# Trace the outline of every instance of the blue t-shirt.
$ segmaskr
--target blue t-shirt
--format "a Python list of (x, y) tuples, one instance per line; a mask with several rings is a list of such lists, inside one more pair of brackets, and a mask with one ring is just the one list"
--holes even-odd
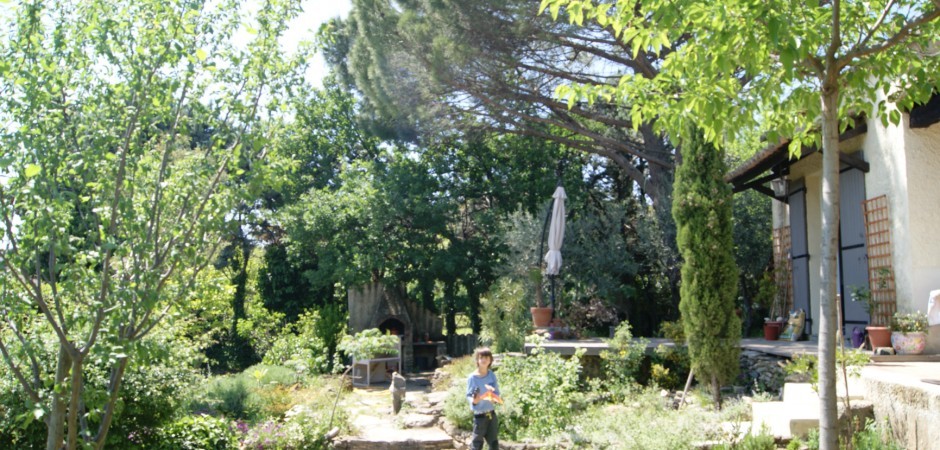
[(495, 389), (494, 393), (499, 396), (500, 392), (497, 380), (493, 371), (489, 370), (487, 374), (483, 377), (477, 376), (475, 372), (470, 374), (467, 381), (467, 391), (466, 395), (471, 408), (475, 415), (486, 413), (494, 410), (494, 406), (492, 402), (488, 400), (480, 400), (475, 406), (473, 403), (473, 398), (475, 394), (483, 394), (487, 392), (486, 385), (490, 385)]

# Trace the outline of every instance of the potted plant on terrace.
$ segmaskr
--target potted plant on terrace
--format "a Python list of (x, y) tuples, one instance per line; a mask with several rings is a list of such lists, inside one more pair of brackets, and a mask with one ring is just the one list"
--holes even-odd
[(892, 346), (898, 354), (919, 354), (923, 352), (926, 345), (926, 335), (928, 324), (926, 315), (919, 311), (912, 313), (906, 313), (896, 312), (892, 318), (892, 327), (891, 342)]
[(871, 294), (871, 290), (866, 287), (853, 287), (851, 290), (851, 300), (857, 302), (862, 302), (867, 313), (873, 322), (865, 328), (867, 333), (873, 350), (882, 347), (887, 347), (891, 346), (891, 329), (886, 326), (875, 325), (872, 314), (876, 309), (876, 303)]
[(543, 306), (543, 288), (542, 283), (543, 279), (541, 267), (534, 267), (529, 273), (530, 279), (535, 287), (535, 306), (530, 308), (530, 310), (533, 320), (534, 327), (548, 327), (551, 321), (553, 312), (553, 308)]

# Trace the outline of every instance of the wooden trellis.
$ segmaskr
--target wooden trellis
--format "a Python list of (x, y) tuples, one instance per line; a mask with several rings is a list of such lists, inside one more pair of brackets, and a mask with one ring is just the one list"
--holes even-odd
[(870, 290), (873, 307), (869, 313), (872, 326), (889, 326), (891, 318), (896, 310), (896, 298), (895, 281), (892, 263), (893, 259), (891, 241), (891, 224), (889, 207), (887, 197), (883, 195), (863, 202), (866, 227), (866, 241), (868, 256), (868, 274)]
[(776, 313), (781, 314), (785, 314), (792, 309), (793, 301), (792, 276), (792, 268), (790, 255), (791, 247), (790, 226), (773, 229), (774, 280), (777, 290), (777, 296), (774, 302), (783, 307)]

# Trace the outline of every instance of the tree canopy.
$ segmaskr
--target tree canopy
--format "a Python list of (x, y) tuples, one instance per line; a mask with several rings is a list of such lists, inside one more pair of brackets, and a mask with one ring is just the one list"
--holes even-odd
[(537, 15), (537, 3), (530, 0), (440, 1), (393, 1), (355, 0), (349, 19), (332, 21), (321, 30), (321, 41), (330, 62), (346, 82), (355, 86), (369, 104), (372, 115), (397, 136), (429, 140), (461, 130), (484, 130), (542, 138), (603, 157), (614, 164), (657, 204), (670, 192), (673, 159), (671, 146), (645, 122), (635, 122), (624, 105), (613, 102), (577, 102), (569, 106), (551, 95), (554, 89), (567, 83), (584, 83), (616, 87), (620, 73), (627, 72), (653, 78), (660, 69), (661, 55), (646, 52), (631, 55), (609, 27), (568, 25)]
[[(296, 2), (266, 1), (257, 12), (257, 28), (245, 49), (231, 46), (231, 37), (242, 24), (236, 2), (164, 1), (99, 1), (27, 2), (16, 6), (0, 43), (0, 102), (5, 125), (0, 133), (4, 154), (0, 161), (0, 210), (4, 296), (0, 301), (4, 333), (0, 346), (5, 361), (27, 395), (24, 400), (47, 425), (47, 449), (103, 448), (116, 407), (124, 372), (138, 345), (172, 310), (173, 306), (191, 297), (197, 277), (218, 250), (227, 215), (240, 195), (252, 196), (251, 182), (234, 191), (228, 181), (246, 175), (245, 166), (260, 170), (271, 156), (264, 131), (255, 126), (266, 113), (263, 97), (288, 85), (300, 62), (283, 59), (276, 43), (288, 19), (299, 11)], [(84, 388), (84, 370), (94, 364), (111, 370), (106, 394), (98, 395)], [(35, 356), (45, 337), (55, 335), (59, 358), (50, 365)]]

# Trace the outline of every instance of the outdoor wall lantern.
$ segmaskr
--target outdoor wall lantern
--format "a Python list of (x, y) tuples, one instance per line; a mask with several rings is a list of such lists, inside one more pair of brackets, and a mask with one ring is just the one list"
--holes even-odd
[(781, 198), (785, 197), (788, 193), (788, 180), (785, 175), (778, 178), (771, 180), (771, 186), (774, 192), (776, 198)]

